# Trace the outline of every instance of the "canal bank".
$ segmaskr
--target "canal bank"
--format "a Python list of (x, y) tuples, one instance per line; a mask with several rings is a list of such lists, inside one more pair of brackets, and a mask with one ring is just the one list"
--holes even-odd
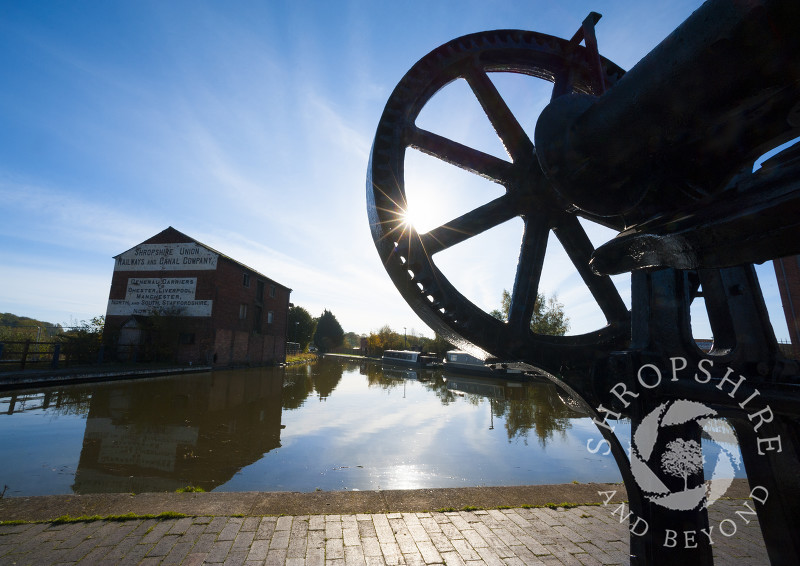
[(212, 371), (211, 366), (179, 366), (169, 365), (153, 367), (143, 367), (139, 365), (131, 365), (117, 364), (104, 366), (81, 366), (56, 369), (45, 369), (10, 371), (0, 373), (0, 391), (5, 391), (35, 387), (54, 386), (72, 384), (123, 380), (156, 377), (171, 375), (180, 375)]
[[(240, 516), (342, 514), (423, 512), (436, 510), (491, 509), (510, 507), (548, 507), (603, 504), (604, 498), (598, 493), (615, 491), (614, 502), (626, 501), (627, 497), (624, 486), (619, 484), (588, 483), (582, 484), (538, 485), (507, 487), (480, 487), (398, 490), (303, 492), (246, 492), (148, 493), (137, 494), (117, 493), (20, 497), (7, 497), (0, 499), (0, 521), (51, 521), (63, 516), (78, 517), (96, 516), (109, 517), (127, 515), (157, 515), (165, 513), (177, 513), (193, 516), (210, 516), (223, 515)], [(748, 492), (746, 481), (736, 480), (742, 484), (732, 492), (739, 497), (746, 497)]]
[[(559, 565), (630, 564), (628, 522), (617, 517), (625, 491), (617, 484), (567, 484), (563, 485), (365, 492), (265, 493), (102, 494), (78, 496), (48, 496), (0, 499), (0, 520), (23, 519), (18, 523), (0, 523), (0, 564), (222, 564), (363, 565), (382, 564)], [(718, 538), (713, 547), (715, 565), (769, 564), (757, 519), (740, 525), (735, 536)], [(735, 518), (744, 500), (718, 500), (708, 512), (712, 523)], [(606, 505), (598, 491), (618, 491)], [(67, 515), (87, 520), (52, 520)]]

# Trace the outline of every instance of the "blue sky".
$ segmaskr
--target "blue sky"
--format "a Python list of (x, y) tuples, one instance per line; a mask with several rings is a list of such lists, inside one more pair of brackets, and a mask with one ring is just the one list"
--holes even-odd
[[(114, 257), (170, 225), (292, 288), (292, 301), (316, 315), (330, 308), (346, 330), (365, 333), (385, 325), (431, 335), (393, 287), (372, 244), (365, 209), (365, 177), (371, 142), (383, 107), (396, 83), (419, 58), (442, 43), (466, 33), (499, 28), (523, 28), (569, 38), (592, 9), (604, 14), (596, 30), (601, 53), (627, 70), (700, 5), (700, 1), (539, 1), (275, 2), (130, 1), (0, 2), (0, 306), (0, 311), (66, 324), (105, 313)], [(441, 259), (441, 269), (469, 299), (488, 311), (499, 306), (501, 291), (512, 286), (522, 222), (513, 222)], [(422, 161), (408, 170), (420, 188), (408, 197), (449, 217), (484, 198), (458, 175)], [(542, 280), (543, 290), (564, 302), (575, 334), (599, 328), (605, 321), (555, 249)], [(479, 116), (454, 105), (471, 103), (454, 87), (421, 116), (447, 135), (484, 145), (490, 153), (499, 146)], [(518, 107), (531, 134), (544, 93), (513, 78), (498, 81), (513, 110)], [(770, 265), (762, 282), (779, 339), (787, 337)], [(627, 279), (617, 279), (622, 296), (628, 301)], [(591, 233), (596, 246), (612, 234)], [(697, 336), (709, 334), (699, 322)]]

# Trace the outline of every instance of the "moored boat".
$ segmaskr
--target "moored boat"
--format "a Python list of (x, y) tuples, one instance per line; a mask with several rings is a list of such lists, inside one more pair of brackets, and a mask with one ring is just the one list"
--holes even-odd
[(443, 364), (443, 368), (462, 373), (469, 373), (483, 375), (489, 375), (493, 372), (491, 366), (485, 365), (484, 361), (464, 351), (458, 350), (451, 350), (446, 353)]
[(417, 351), (403, 350), (386, 350), (382, 357), (382, 362), (386, 364), (419, 367), (433, 367), (439, 364), (435, 356)]

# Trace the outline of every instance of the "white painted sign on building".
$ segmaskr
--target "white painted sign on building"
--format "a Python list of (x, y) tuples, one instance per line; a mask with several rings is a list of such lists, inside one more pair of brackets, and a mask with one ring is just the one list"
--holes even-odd
[(114, 271), (166, 271), (189, 270), (216, 270), (218, 256), (219, 255), (196, 243), (171, 243), (167, 244), (142, 244), (117, 256)]
[(149, 315), (155, 312), (180, 316), (205, 317), (211, 316), (213, 300), (195, 300), (196, 292), (197, 278), (192, 276), (187, 278), (129, 278), (126, 290), (126, 298), (121, 300), (110, 298), (106, 315), (112, 316)]

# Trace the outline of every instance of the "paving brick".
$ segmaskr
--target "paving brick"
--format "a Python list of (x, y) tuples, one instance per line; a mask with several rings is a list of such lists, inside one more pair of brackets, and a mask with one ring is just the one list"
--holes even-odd
[(245, 563), (247, 555), (247, 551), (230, 551), (226, 558), (222, 566), (243, 566)]
[(177, 542), (172, 548), (167, 556), (166, 555), (161, 563), (163, 565), (182, 564), (185, 559), (194, 546), (192, 543), (182, 542)]
[(220, 532), (218, 536), (218, 540), (234, 540), (239, 532), (241, 528), (243, 522), (243, 518), (229, 518)]
[(442, 563), (443, 559), (433, 543), (428, 541), (417, 541), (417, 547), (426, 564)]
[(325, 553), (326, 561), (330, 559), (344, 558), (344, 548), (343, 539), (339, 538), (330, 538), (326, 540), (325, 547)]
[(392, 541), (393, 542), (381, 542), (380, 544), (383, 555), (387, 565), (391, 566), (403, 563), (403, 556), (397, 543)]
[(452, 543), (454, 547), (463, 560), (467, 562), (472, 561), (479, 560), (480, 556), (472, 545), (465, 539), (460, 539), (458, 540), (453, 540)]
[(254, 540), (251, 545), (249, 551), (248, 555), (247, 560), (261, 561), (262, 563), (266, 558), (269, 547), (269, 541), (262, 539), (258, 540)]
[(208, 563), (223, 563), (233, 543), (233, 540), (219, 540), (213, 544), (213, 545), (205, 560)]
[[(628, 528), (614, 517), (608, 522), (611, 508), (581, 507), (572, 509), (515, 509), (475, 512), (415, 513), (266, 517), (200, 517), (169, 520), (101, 521), (67, 524), (0, 525), (0, 564), (117, 565), (198, 566), (203, 563), (220, 565), (341, 566), (415, 565), (486, 566), (592, 566), (629, 565)], [(736, 521), (737, 531), (731, 538), (715, 534), (714, 554), (716, 566), (769, 564), (757, 520), (751, 518), (749, 524), (735, 513), (742, 508), (741, 502), (719, 501), (710, 520), (714, 526), (726, 517)]]
[(366, 561), (362, 549), (361, 544), (357, 546), (345, 546), (344, 550), (345, 560), (345, 566), (366, 566)]
[(363, 553), (365, 557), (377, 557), (382, 556), (382, 553), (380, 543), (376, 537), (361, 537), (361, 544)]
[(219, 534), (227, 524), (228, 518), (226, 517), (214, 517), (206, 526), (205, 533), (215, 533)]
[(290, 531), (286, 530), (276, 530), (273, 534), (270, 543), (270, 549), (274, 549), (287, 550), (289, 545), (290, 535)]
[(193, 524), (193, 520), (190, 516), (185, 518), (182, 518), (174, 522), (168, 532), (170, 534), (184, 534), (187, 530)]
[(240, 531), (256, 531), (260, 523), (260, 517), (246, 517), (243, 522)]
[(266, 517), (261, 519), (261, 520), (256, 531), (255, 540), (266, 539), (271, 539), (274, 532), (277, 521), (277, 519), (273, 517)]
[(373, 523), (375, 527), (377, 537), (381, 543), (395, 542), (394, 538), (394, 534), (388, 519), (388, 515), (373, 515)]
[(342, 529), (342, 536), (345, 546), (356, 546), (360, 545), (360, 534), (357, 525), (350, 527), (346, 527)]
[(231, 550), (231, 552), (243, 552), (247, 553), (250, 546), (254, 539), (255, 531), (239, 531), (234, 540)]
[(264, 564), (268, 566), (283, 566), (286, 561), (286, 549), (273, 549), (271, 548), (268, 552), (267, 557)]

